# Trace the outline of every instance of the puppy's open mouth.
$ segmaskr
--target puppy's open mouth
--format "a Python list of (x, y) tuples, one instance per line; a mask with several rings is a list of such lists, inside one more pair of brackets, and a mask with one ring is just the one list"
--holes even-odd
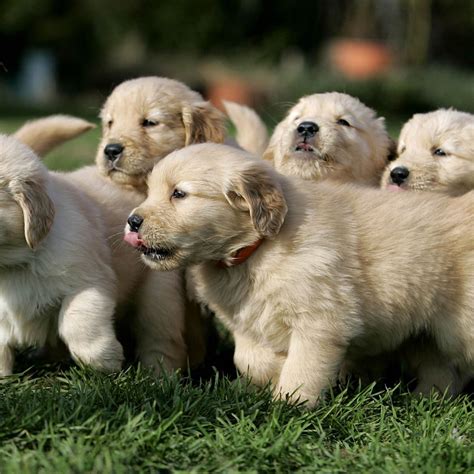
[(315, 148), (308, 143), (303, 141), (296, 144), (295, 149), (295, 151), (300, 152), (308, 152), (313, 153), (315, 152)]
[(174, 254), (173, 250), (163, 247), (149, 247), (141, 246), (137, 248), (145, 257), (155, 261), (162, 261), (170, 257)]

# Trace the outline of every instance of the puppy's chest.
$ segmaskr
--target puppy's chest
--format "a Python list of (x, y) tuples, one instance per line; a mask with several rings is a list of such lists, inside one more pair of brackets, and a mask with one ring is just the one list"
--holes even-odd
[(257, 282), (243, 271), (236, 268), (224, 273), (214, 272), (206, 276), (196, 288), (200, 297), (232, 331), (237, 331), (272, 346), (277, 351), (287, 350), (290, 336), (289, 316), (289, 309), (286, 303), (287, 299), (284, 294), (278, 292), (268, 295), (261, 282)]
[(58, 312), (62, 300), (59, 282), (53, 282), (34, 277), (24, 272), (19, 273), (6, 276), (0, 276), (0, 321), (7, 322), (17, 325), (22, 323), (27, 323), (34, 319), (46, 318), (55, 312)]

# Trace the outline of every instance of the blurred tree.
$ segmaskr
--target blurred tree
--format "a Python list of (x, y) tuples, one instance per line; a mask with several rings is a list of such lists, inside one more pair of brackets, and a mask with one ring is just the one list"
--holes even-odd
[(251, 53), (262, 60), (275, 62), (286, 56), (288, 51), (298, 51), (309, 62), (315, 62), (322, 46), (328, 38), (347, 32), (361, 31), (367, 36), (391, 42), (403, 52), (407, 62), (417, 64), (433, 60), (469, 67), (474, 66), (472, 51), (474, 24), (474, 1), (467, 0), (303, 0), (294, 3), (282, 0), (125, 0), (3, 0), (0, 12), (0, 60), (8, 70), (8, 74), (0, 71), (0, 78), (14, 76), (18, 71), (22, 57), (29, 48), (47, 48), (56, 56), (60, 84), (75, 92), (100, 82), (100, 78), (106, 76), (121, 79), (117, 73), (120, 67), (133, 66), (138, 73), (156, 71), (159, 64), (150, 65), (149, 58), (164, 52), (177, 55), (186, 53), (201, 57), (212, 55), (228, 58)]

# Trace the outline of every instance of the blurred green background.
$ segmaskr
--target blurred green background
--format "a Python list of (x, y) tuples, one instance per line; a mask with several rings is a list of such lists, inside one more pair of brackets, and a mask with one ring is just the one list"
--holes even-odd
[[(162, 75), (182, 80), (218, 105), (222, 97), (246, 103), (257, 109), (270, 128), (278, 122), (292, 103), (304, 94), (332, 90), (342, 91), (356, 96), (386, 118), (392, 135), (396, 138), (401, 123), (415, 113), (443, 107), (453, 107), (470, 112), (474, 112), (474, 0), (329, 0), (292, 2), (279, 0), (176, 0), (172, 1), (154, 0), (70, 0), (2, 0), (0, 14), (0, 130), (6, 132), (13, 130), (26, 119), (50, 113), (72, 113), (95, 121), (101, 105), (114, 86), (126, 79), (143, 75)], [(51, 167), (75, 166), (93, 159), (100, 131), (96, 129), (47, 158)]]

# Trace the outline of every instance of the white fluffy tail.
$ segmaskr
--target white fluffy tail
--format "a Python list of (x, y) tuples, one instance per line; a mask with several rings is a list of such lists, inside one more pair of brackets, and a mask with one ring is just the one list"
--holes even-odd
[(236, 128), (236, 141), (243, 149), (257, 156), (262, 156), (267, 147), (269, 140), (268, 129), (262, 120), (254, 110), (244, 105), (229, 101), (222, 101), (228, 116)]
[(95, 125), (85, 120), (71, 116), (65, 115), (52, 115), (47, 117), (33, 120), (27, 122), (13, 134), (15, 137), (32, 148), (38, 155), (43, 156), (57, 146), (95, 127)]

